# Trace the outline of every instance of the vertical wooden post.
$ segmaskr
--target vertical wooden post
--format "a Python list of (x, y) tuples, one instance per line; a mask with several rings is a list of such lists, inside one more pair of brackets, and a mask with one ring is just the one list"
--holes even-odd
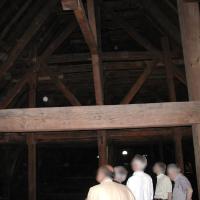
[[(190, 98), (190, 100), (196, 101), (200, 101), (200, 80), (199, 76), (200, 72), (200, 20), (199, 5), (198, 1), (194, 2), (187, 2), (183, 0), (177, 0), (178, 6), (180, 24), (182, 40), (183, 49), (185, 64), (186, 73), (188, 85), (188, 90)], [(193, 128), (193, 138), (195, 154), (196, 168), (198, 187), (199, 197), (200, 199), (200, 125), (194, 125)]]
[(170, 100), (171, 102), (175, 102), (176, 100), (176, 93), (174, 80), (174, 76), (172, 63), (170, 47), (169, 41), (167, 37), (163, 37), (162, 40), (162, 44), (164, 60), (166, 70), (167, 80), (169, 95)]
[(37, 80), (37, 76), (35, 72), (31, 77), (29, 81), (29, 108), (33, 108), (36, 107), (36, 96)]
[(36, 200), (37, 198), (37, 188), (36, 184), (37, 176), (37, 172), (36, 167), (37, 169), (37, 162), (36, 164), (37, 159), (36, 154), (36, 143), (35, 143), (33, 134), (29, 134), (27, 137), (28, 153), (28, 188), (29, 200)]
[[(169, 95), (170, 102), (175, 102), (176, 100), (176, 92), (174, 78), (173, 64), (172, 62), (170, 46), (169, 41), (167, 37), (163, 37), (162, 40), (162, 44), (164, 60), (166, 70), (167, 80)], [(175, 147), (175, 152), (176, 162), (179, 166), (181, 169), (183, 173), (184, 171), (184, 164), (182, 148), (182, 136), (178, 128), (174, 128), (173, 131), (175, 135), (174, 139)]]
[(184, 171), (184, 162), (183, 158), (182, 143), (182, 134), (180, 133), (176, 130), (176, 134), (174, 136), (175, 148), (175, 152), (176, 162), (178, 166), (179, 166), (183, 173)]
[(99, 166), (101, 166), (107, 164), (108, 156), (107, 140), (107, 137), (105, 132), (101, 132), (99, 133), (98, 134), (98, 145), (99, 161)]

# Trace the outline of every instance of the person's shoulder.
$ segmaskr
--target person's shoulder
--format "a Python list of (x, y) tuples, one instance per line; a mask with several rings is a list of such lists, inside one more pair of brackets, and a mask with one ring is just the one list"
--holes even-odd
[(99, 185), (92, 186), (89, 190), (91, 192), (98, 190), (101, 188), (101, 184), (97, 184)]
[(147, 180), (152, 180), (151, 176), (149, 174), (145, 173), (144, 174), (145, 178), (149, 179)]
[(171, 181), (169, 177), (168, 176), (164, 174), (163, 178), (168, 181)]

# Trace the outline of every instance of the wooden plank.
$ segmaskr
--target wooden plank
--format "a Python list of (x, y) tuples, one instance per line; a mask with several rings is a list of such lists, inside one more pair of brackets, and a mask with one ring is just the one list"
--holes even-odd
[[(190, 100), (194, 100), (196, 101), (200, 100), (200, 81), (199, 77), (200, 71), (200, 61), (199, 57), (200, 47), (200, 21), (199, 4), (198, 2), (186, 3), (182, 0), (177, 0), (178, 4), (179, 16), (181, 30), (183, 50), (184, 56), (186, 73), (188, 85), (188, 90), (190, 98)], [(193, 125), (193, 137), (195, 154), (197, 179), (198, 185), (199, 199), (200, 197), (200, 125)]]
[(12, 67), (18, 57), (35, 34), (46, 20), (50, 14), (51, 13), (51, 9), (53, 5), (53, 3), (49, 3), (45, 5), (45, 6), (34, 19), (31, 24), (25, 32), (18, 41), (14, 48), (11, 51), (6, 62), (1, 66), (0, 71), (0, 80), (6, 72)]
[(78, 7), (74, 11), (75, 16), (79, 24), (84, 37), (87, 44), (89, 48), (91, 53), (96, 54), (98, 53), (97, 45), (95, 37), (88, 20), (85, 10), (83, 5), (82, 0), (79, 0)]
[(174, 102), (172, 103), (165, 103), (143, 104), (98, 106), (86, 106), (51, 108), (41, 108), (19, 109), (0, 110), (0, 132), (27, 132), (50, 131), (82, 130), (114, 129), (133, 128), (156, 127), (162, 127), (185, 126), (200, 123), (200, 102)]
[(36, 186), (37, 178), (37, 156), (36, 143), (34, 141), (34, 136), (31, 132), (31, 134), (27, 136), (28, 154), (28, 188), (29, 200), (36, 200), (37, 198), (37, 184)]
[(43, 64), (43, 66), (41, 70), (46, 74), (49, 76), (50, 76), (51, 80), (55, 83), (56, 87), (62, 92), (65, 97), (71, 104), (71, 105), (76, 106), (81, 106), (80, 102), (78, 100), (66, 85), (52, 72), (51, 71), (50, 69)]
[(129, 104), (133, 99), (142, 87), (152, 72), (154, 67), (156, 66), (156, 62), (152, 62), (151, 64), (147, 64), (147, 66), (144, 71), (139, 77), (135, 83), (133, 85), (127, 94), (123, 99), (121, 102), (121, 104)]

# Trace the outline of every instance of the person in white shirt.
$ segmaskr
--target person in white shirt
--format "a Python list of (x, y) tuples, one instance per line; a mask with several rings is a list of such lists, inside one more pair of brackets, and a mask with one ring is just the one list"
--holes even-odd
[(157, 200), (172, 200), (172, 185), (171, 181), (169, 177), (165, 175), (166, 169), (166, 164), (161, 162), (156, 162), (153, 168), (153, 172), (157, 175), (157, 181), (155, 193), (154, 199)]
[(132, 176), (128, 179), (127, 184), (128, 187), (132, 192), (136, 200), (152, 200), (153, 198), (153, 186), (152, 179), (148, 174), (144, 173), (144, 171), (147, 165), (147, 160), (145, 156), (140, 155), (136, 155), (133, 159), (131, 163), (132, 169), (134, 172)]

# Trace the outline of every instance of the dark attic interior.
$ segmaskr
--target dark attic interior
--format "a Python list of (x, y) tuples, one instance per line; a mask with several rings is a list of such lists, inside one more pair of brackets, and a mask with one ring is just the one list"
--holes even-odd
[(194, 199), (197, 200), (200, 193), (200, 59), (200, 25), (199, 0), (65, 0), (0, 0), (0, 134), (0, 200), (85, 200), (90, 187), (96, 184), (95, 177), (96, 171), (99, 165), (108, 163), (114, 166), (121, 165), (125, 166), (131, 176), (130, 162), (134, 155), (139, 154), (146, 155), (148, 160), (147, 172), (153, 177), (155, 183), (156, 177), (152, 171), (153, 164), (158, 161), (163, 161), (167, 164), (176, 162), (191, 182), (194, 190)]

